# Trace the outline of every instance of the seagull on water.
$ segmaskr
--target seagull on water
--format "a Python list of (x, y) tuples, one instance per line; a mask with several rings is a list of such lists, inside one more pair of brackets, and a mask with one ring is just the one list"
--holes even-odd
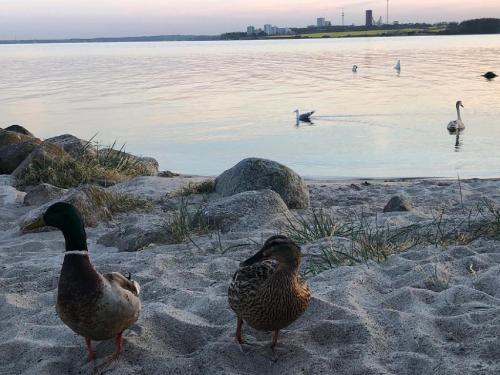
[(316, 112), (314, 111), (308, 112), (300, 114), (299, 110), (298, 109), (293, 112), (296, 113), (296, 119), (297, 123), (302, 122), (306, 122), (311, 123), (311, 119), (310, 117)]

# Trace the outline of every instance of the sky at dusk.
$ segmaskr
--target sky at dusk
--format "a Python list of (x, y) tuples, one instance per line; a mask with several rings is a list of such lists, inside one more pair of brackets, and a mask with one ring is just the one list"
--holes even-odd
[[(317, 17), (324, 17), (336, 24), (341, 22), (341, 9), (344, 8), (346, 24), (362, 24), (364, 20), (364, 10), (373, 8), (375, 20), (380, 16), (385, 18), (386, 0), (380, 0), (192, 0), (3, 0), (0, 15), (0, 39), (51, 38), (154, 35), (165, 34), (219, 34), (223, 32), (244, 30), (247, 25), (261, 26), (266, 22), (274, 25), (296, 27), (314, 24)], [(461, 21), (465, 19), (485, 17), (500, 17), (500, 0), (390, 0), (390, 21), (415, 22)]]

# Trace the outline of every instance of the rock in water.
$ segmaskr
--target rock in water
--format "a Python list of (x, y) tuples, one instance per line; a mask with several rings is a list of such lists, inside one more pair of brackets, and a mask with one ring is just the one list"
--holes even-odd
[(215, 185), (215, 191), (223, 196), (230, 196), (241, 192), (268, 189), (272, 190), (279, 194), (288, 207), (294, 209), (305, 208), (309, 207), (310, 202), (308, 189), (303, 179), (299, 175), (289, 168), (276, 162), (269, 160), (257, 158), (249, 158), (241, 161), (236, 165), (230, 169), (222, 173), (216, 180)]
[(412, 204), (404, 197), (397, 196), (393, 196), (390, 200), (386, 205), (383, 210), (384, 214), (386, 212), (394, 212), (411, 211), (413, 208)]

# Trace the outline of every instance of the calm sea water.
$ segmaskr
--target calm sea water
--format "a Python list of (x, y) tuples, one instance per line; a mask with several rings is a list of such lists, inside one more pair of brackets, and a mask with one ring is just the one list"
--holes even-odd
[[(157, 157), (163, 169), (206, 175), (216, 175), (245, 157), (254, 156), (277, 160), (310, 177), (415, 177), (420, 176), (474, 177), (500, 176), (500, 79), (489, 82), (479, 75), (489, 70), (500, 72), (500, 36), (452, 36), (448, 37), (419, 37), (221, 42), (0, 45), (0, 127), (14, 123), (22, 124), (42, 138), (69, 132), (85, 139), (95, 134), (102, 143), (127, 142), (127, 151)], [(456, 118), (455, 103), (458, 99), (464, 101), (463, 118), (466, 128), (456, 147), (456, 137), (448, 134), (446, 124)], [(293, 109), (316, 110), (314, 125), (296, 125)], [(399, 76), (393, 68), (399, 58), (403, 67)], [(350, 72), (353, 64), (360, 66), (357, 75)]]

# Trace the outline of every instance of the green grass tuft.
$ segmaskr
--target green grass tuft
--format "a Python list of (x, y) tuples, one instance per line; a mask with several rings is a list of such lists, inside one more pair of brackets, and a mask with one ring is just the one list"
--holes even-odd
[(178, 207), (171, 218), (166, 223), (166, 228), (169, 232), (172, 238), (177, 244), (191, 238), (192, 234), (203, 234), (209, 232), (209, 223), (200, 205), (194, 208), (190, 208), (189, 203), (183, 196), (179, 201)]
[[(351, 221), (343, 223), (332, 216), (325, 214), (321, 211), (313, 213), (311, 217), (298, 219), (296, 223), (290, 220), (283, 233), (300, 244), (317, 241), (325, 238), (329, 239), (328, 245), (321, 248), (321, 254), (311, 259), (305, 275), (315, 275), (329, 269), (341, 266), (358, 264), (369, 260), (381, 262), (391, 255), (401, 253), (418, 245), (425, 246), (437, 246), (444, 247), (456, 245), (467, 245), (480, 238), (500, 239), (500, 209), (491, 202), (484, 199), (476, 205), (464, 211), (465, 215), (446, 217), (444, 209), (437, 211), (432, 221), (400, 227), (391, 227), (379, 224), (376, 216), (369, 216), (363, 213), (351, 215)], [(333, 237), (344, 237), (350, 245), (333, 246)]]
[(207, 194), (212, 193), (215, 189), (215, 184), (214, 180), (209, 179), (199, 182), (190, 182), (181, 189), (177, 194), (179, 196), (185, 197), (196, 194)]

